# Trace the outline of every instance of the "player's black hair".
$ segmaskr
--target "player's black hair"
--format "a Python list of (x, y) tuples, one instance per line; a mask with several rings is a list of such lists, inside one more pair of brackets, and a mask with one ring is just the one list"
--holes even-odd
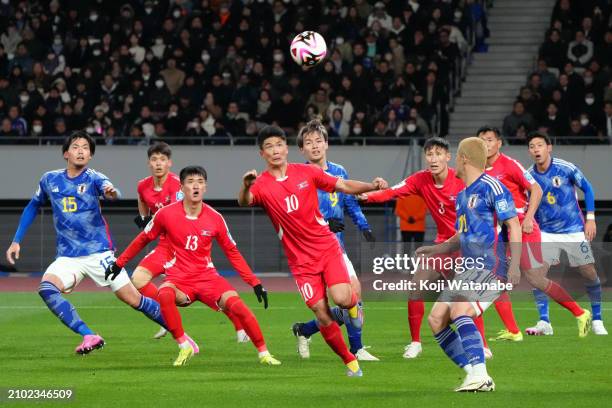
[(70, 147), (73, 142), (78, 139), (85, 139), (88, 143), (90, 150), (91, 156), (95, 155), (95, 150), (96, 146), (95, 141), (87, 132), (80, 130), (74, 132), (67, 137), (66, 138), (62, 146), (62, 153), (66, 153)]
[(266, 139), (273, 137), (277, 137), (280, 138), (286, 142), (286, 135), (283, 129), (277, 126), (272, 125), (268, 125), (261, 129), (258, 134), (257, 139), (257, 143), (259, 148), (263, 150), (263, 145)]
[(496, 127), (486, 126), (482, 126), (484, 127), (479, 128), (476, 134), (478, 136), (479, 136), (484, 133), (489, 132), (493, 132), (498, 140), (501, 140), (502, 138), (500, 130)]
[(450, 150), (450, 146), (449, 142), (445, 139), (440, 137), (431, 137), (426, 140), (423, 146), (423, 151), (426, 152), (435, 147), (439, 147), (442, 149), (446, 150), (447, 152)]
[(163, 142), (157, 142), (149, 147), (147, 151), (148, 158), (149, 158), (154, 154), (159, 154), (164, 155), (169, 159), (171, 158), (171, 154), (172, 154), (171, 148), (167, 143)]
[(322, 123), (321, 119), (319, 115), (317, 116), (300, 129), (297, 136), (297, 144), (299, 148), (303, 148), (304, 136), (311, 133), (316, 132), (322, 135), (325, 141), (328, 142), (328, 133), (325, 127)]
[(549, 136), (545, 133), (540, 131), (531, 131), (527, 136), (526, 142), (527, 146), (528, 146), (531, 141), (536, 138), (541, 138), (545, 141), (547, 145), (552, 145), (552, 141)]
[(201, 166), (187, 166), (182, 169), (179, 174), (180, 182), (183, 183), (186, 178), (190, 176), (202, 176), (206, 182), (207, 180), (207, 173), (205, 169)]

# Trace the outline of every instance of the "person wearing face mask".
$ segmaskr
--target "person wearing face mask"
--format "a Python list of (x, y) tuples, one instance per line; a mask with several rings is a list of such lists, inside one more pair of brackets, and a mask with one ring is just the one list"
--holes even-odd
[(90, 36), (96, 38), (102, 38), (106, 31), (106, 19), (101, 15), (99, 11), (95, 9), (91, 9), (83, 24), (83, 31), (86, 36)]
[(400, 144), (410, 144), (410, 140), (414, 138), (421, 140), (425, 135), (421, 131), (417, 125), (416, 120), (411, 118), (407, 122), (404, 127), (404, 131), (400, 134), (398, 142)]
[(164, 79), (160, 76), (155, 80), (153, 88), (149, 92), (150, 107), (153, 112), (165, 112), (169, 106), (172, 96), (168, 88), (165, 83)]

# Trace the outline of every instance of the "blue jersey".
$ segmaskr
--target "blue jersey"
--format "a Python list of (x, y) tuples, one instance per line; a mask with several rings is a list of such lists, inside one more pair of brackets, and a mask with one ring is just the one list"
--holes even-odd
[(472, 259), (468, 262), (476, 262), (476, 259), (480, 258), (485, 269), (499, 273), (505, 269), (496, 270), (497, 263), (495, 254), (497, 243), (497, 228), (498, 222), (502, 222), (518, 215), (517, 214), (512, 196), (505, 186), (496, 179), (483, 173), (478, 179), (459, 193), (456, 200), (456, 211), (457, 215), (456, 228), (460, 235), (461, 252), (464, 259)]
[(584, 219), (578, 201), (576, 190), (576, 186), (584, 191), (587, 210), (594, 211), (594, 193), (591, 185), (580, 170), (572, 163), (556, 158), (552, 158), (549, 168), (542, 174), (533, 166), (528, 170), (543, 189), (543, 197), (536, 213), (535, 218), (543, 232), (557, 234), (564, 234), (584, 231)]
[(108, 226), (101, 213), (100, 200), (104, 197), (103, 188), (113, 185), (106, 176), (92, 169), (87, 169), (75, 178), (68, 177), (66, 168), (47, 172), (41, 177), (38, 188), (29, 204), (24, 211), (14, 242), (19, 242), (36, 215), (39, 207), (49, 202), (52, 208), (56, 237), (56, 247), (57, 257), (78, 257), (107, 251), (113, 249), (112, 242)]
[[(350, 216), (354, 224), (358, 227), (360, 231), (366, 231), (371, 229), (358, 203), (357, 199), (353, 196), (338, 192), (326, 192), (318, 189), (319, 209), (323, 216), (327, 220), (332, 218), (343, 221), (345, 212)], [(339, 164), (327, 161), (327, 174), (344, 179), (349, 179), (348, 174), (344, 167)], [(344, 247), (344, 241), (343, 232), (338, 232), (336, 235), (341, 245)]]

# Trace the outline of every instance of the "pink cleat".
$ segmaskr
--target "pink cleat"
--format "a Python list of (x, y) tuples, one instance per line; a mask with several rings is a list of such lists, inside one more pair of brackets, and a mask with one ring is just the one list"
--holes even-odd
[(102, 348), (105, 343), (104, 339), (98, 335), (85, 335), (83, 341), (74, 351), (78, 354), (85, 355), (96, 349)]
[(186, 339), (192, 347), (194, 351), (194, 355), (199, 353), (199, 348), (197, 344), (190, 336), (185, 333), (185, 337)]

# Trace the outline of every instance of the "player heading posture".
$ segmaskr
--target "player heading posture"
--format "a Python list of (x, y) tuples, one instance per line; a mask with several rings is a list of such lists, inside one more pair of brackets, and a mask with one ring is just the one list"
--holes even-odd
[[(423, 150), (428, 168), (414, 173), (398, 184), (386, 190), (362, 195), (361, 197), (367, 203), (379, 203), (406, 196), (415, 195), (422, 197), (437, 226), (437, 235), (434, 243), (441, 243), (452, 237), (455, 233), (455, 224), (456, 220), (455, 203), (458, 193), (466, 187), (463, 181), (457, 177), (454, 169), (447, 166), (451, 159), (450, 146), (447, 140), (439, 137), (431, 137), (424, 142)], [(408, 303), (408, 319), (411, 337), (411, 343), (405, 347), (403, 357), (409, 359), (418, 357), (422, 352), (422, 347), (420, 334), (423, 317), (425, 313), (425, 304), (422, 291), (416, 290), (410, 292)], [(452, 271), (427, 269), (427, 264), (416, 271), (412, 281), (418, 282), (429, 280), (436, 280), (441, 275), (448, 279), (452, 277)], [(492, 356), (492, 352), (488, 349), (484, 335), (484, 328), (481, 317), (477, 317), (475, 322), (482, 334), (487, 358)], [(459, 251), (439, 256), (444, 259), (448, 258), (453, 259), (459, 256)], [(439, 265), (447, 265), (450, 263), (445, 261)]]
[[(511, 192), (522, 230), (522, 252), (520, 266), (522, 272), (527, 273), (543, 266), (540, 229), (534, 218), (542, 197), (542, 190), (539, 185), (530, 174), (523, 167), (519, 162), (500, 152), (502, 144), (502, 138), (498, 129), (490, 127), (483, 127), (478, 130), (477, 136), (483, 140), (487, 147), (487, 166), (485, 173), (499, 180)], [(504, 291), (494, 303), (495, 308), (506, 328), (500, 331), (494, 340), (523, 341), (523, 336), (516, 322), (508, 293)], [(507, 240), (507, 232), (503, 230), (501, 240)]]
[(266, 161), (267, 169), (259, 177), (254, 169), (244, 174), (238, 200), (240, 206), (257, 205), (262, 206), (268, 214), (283, 245), (291, 271), (306, 305), (315, 313), (321, 334), (330, 347), (340, 356), (348, 368), (347, 376), (361, 376), (362, 372), (356, 358), (347, 347), (339, 327), (332, 316), (327, 301), (327, 289), (334, 303), (348, 312), (352, 325), (361, 327), (361, 317), (357, 306), (358, 296), (352, 289), (341, 246), (319, 211), (317, 188), (330, 193), (334, 191), (349, 194), (357, 194), (386, 187), (386, 182), (378, 177), (371, 183), (340, 179), (327, 174), (320, 168), (309, 164), (296, 164), (287, 162), (288, 148), (284, 131), (276, 126), (268, 126), (259, 131), (258, 140), (261, 157)]
[[(499, 279), (495, 276), (497, 263), (495, 247), (497, 240), (497, 221), (503, 222), (509, 229), (511, 261), (508, 267), (508, 281), (513, 284), (518, 284), (520, 277), (519, 264), (521, 249), (521, 229), (510, 192), (497, 180), (484, 173), (487, 157), (487, 148), (483, 141), (473, 136), (460, 141), (456, 159), (457, 176), (463, 180), (467, 187), (459, 193), (456, 203), (457, 223), (457, 234), (440, 245), (418, 248), (416, 253), (428, 255), (452, 252), (460, 247), (464, 265), (473, 264), (474, 268), (455, 275), (454, 281), (464, 284), (477, 284), (483, 285), (494, 283)], [(501, 292), (494, 289), (486, 290), (453, 288), (449, 286), (442, 293), (430, 312), (428, 320), (436, 340), (450, 359), (467, 372), (465, 380), (455, 391), (493, 391), (495, 387), (494, 383), (487, 373), (482, 338), (473, 322), (472, 318), (483, 313)], [(450, 328), (451, 322), (455, 325), (456, 331)]]
[(38, 293), (51, 311), (70, 329), (84, 338), (75, 351), (80, 354), (86, 354), (105, 345), (103, 338), (93, 332), (79, 316), (74, 307), (62, 294), (72, 291), (85, 276), (89, 276), (98, 286), (109, 286), (119, 299), (141, 312), (159, 324), (164, 325), (159, 305), (156, 301), (141, 295), (131, 283), (127, 273), (121, 269), (116, 280), (108, 283), (104, 278), (104, 271), (107, 265), (114, 261), (113, 245), (106, 222), (101, 214), (100, 197), (109, 200), (119, 199), (119, 192), (105, 175), (87, 167), (95, 152), (95, 142), (86, 132), (76, 132), (65, 139), (62, 148), (63, 156), (67, 163), (67, 168), (45, 172), (41, 178), (36, 193), (23, 211), (17, 231), (9, 248), (5, 253), (10, 264), (14, 264), (20, 253), (20, 244), (27, 230), (34, 220), (40, 207), (48, 201), (51, 205), (56, 233), (56, 244), (57, 252), (55, 261), (47, 268), (39, 286)]
[[(375, 240), (370, 227), (355, 197), (339, 192), (330, 192), (318, 190), (318, 197), (319, 209), (325, 219), (328, 223), (331, 231), (334, 232), (343, 250), (343, 257), (349, 273), (352, 288), (359, 298), (358, 307), (362, 314), (361, 286), (356, 273), (344, 247), (344, 218), (345, 212), (349, 214), (353, 222), (363, 234), (367, 241), (374, 242)], [(297, 143), (301, 152), (310, 163), (323, 169), (327, 174), (344, 179), (349, 179), (348, 173), (341, 165), (327, 160), (328, 140), (328, 132), (319, 120), (312, 120), (301, 129), (297, 137)], [(332, 315), (339, 325), (346, 324), (351, 352), (360, 360), (367, 361), (378, 361), (379, 359), (369, 353), (362, 344), (362, 328), (354, 326), (350, 321), (347, 311), (336, 306), (331, 309)], [(293, 325), (293, 332), (298, 341), (298, 353), (303, 358), (310, 358), (309, 343), (310, 337), (319, 331), (318, 323), (316, 319), (305, 323), (297, 323)]]
[(183, 365), (200, 350), (185, 334), (182, 325), (181, 317), (176, 305), (187, 306), (197, 300), (207, 305), (214, 310), (227, 309), (237, 317), (258, 350), (260, 363), (270, 365), (281, 364), (269, 353), (258, 323), (254, 314), (244, 303), (229, 282), (218, 274), (211, 259), (211, 254), (213, 239), (217, 241), (230, 262), (245, 282), (252, 286), (259, 302), (263, 301), (266, 309), (268, 304), (267, 293), (238, 250), (222, 215), (203, 202), (207, 179), (206, 171), (201, 166), (187, 166), (180, 171), (181, 190), (184, 196), (182, 201), (174, 203), (159, 210), (145, 228), (107, 269), (106, 276), (114, 279), (118, 271), (149, 243), (163, 234), (174, 252), (175, 257), (166, 269), (166, 277), (158, 292), (162, 313), (167, 323), (166, 327), (172, 334), (179, 346), (179, 354), (174, 363), (175, 366)]
[[(536, 218), (542, 231), (543, 252), (544, 260), (548, 265), (538, 273), (527, 276), (533, 286), (538, 289), (534, 291), (540, 318), (535, 327), (526, 329), (528, 334), (537, 335), (553, 335), (553, 330), (549, 320), (548, 296), (567, 309), (577, 318), (579, 336), (584, 338), (588, 333), (591, 319), (594, 334), (607, 335), (608, 333), (603, 324), (601, 312), (601, 284), (594, 265), (594, 258), (589, 242), (596, 236), (595, 209), (595, 201), (593, 188), (582, 172), (573, 164), (561, 159), (551, 156), (552, 146), (550, 138), (546, 135), (538, 133), (531, 133), (528, 138), (529, 152), (535, 163), (529, 170), (531, 174), (542, 187), (544, 198), (536, 213)], [(558, 264), (561, 250), (565, 252), (569, 259), (570, 266), (577, 267), (580, 274), (588, 281), (585, 287), (591, 302), (592, 315), (588, 310), (583, 310), (561, 286), (546, 277), (550, 265)], [(576, 187), (580, 188), (584, 193), (587, 213), (585, 222), (577, 200)]]
[[(172, 164), (172, 150), (166, 142), (158, 142), (147, 149), (148, 163), (151, 175), (139, 181), (137, 189), (138, 195), (138, 206), (139, 214), (135, 217), (134, 221), (139, 228), (143, 229), (159, 209), (174, 202), (182, 200), (183, 196), (179, 177), (170, 171)], [(156, 247), (143, 258), (132, 274), (132, 281), (135, 287), (145, 296), (157, 300), (158, 289), (151, 280), (164, 273), (165, 267), (174, 257), (174, 252), (162, 233)], [(237, 318), (227, 310), (223, 310), (232, 322), (236, 331), (238, 342), (248, 342), (249, 339)], [(153, 337), (158, 339), (166, 335), (166, 329), (162, 327)]]

